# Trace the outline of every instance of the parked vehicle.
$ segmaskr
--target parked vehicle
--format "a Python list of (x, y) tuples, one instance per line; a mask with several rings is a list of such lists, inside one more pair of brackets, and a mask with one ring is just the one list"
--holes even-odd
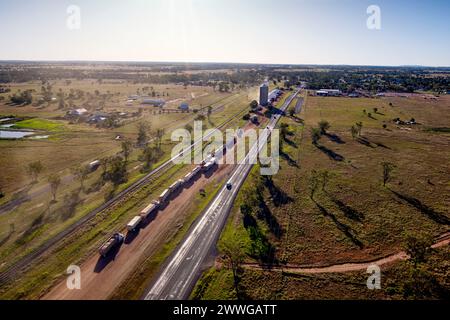
[(192, 171), (193, 177), (200, 172), (202, 168), (201, 166), (198, 166)]
[(160, 203), (164, 203), (169, 198), (171, 190), (167, 189), (160, 195), (159, 199)]
[(123, 234), (119, 233), (115, 233), (112, 237), (107, 240), (99, 249), (99, 253), (102, 257), (106, 257), (111, 250), (115, 247), (123, 243), (125, 238)]
[(169, 187), (169, 190), (172, 192), (178, 190), (184, 182), (183, 180), (179, 180), (175, 182)]
[(146, 219), (152, 214), (156, 211), (157, 211), (160, 205), (160, 202), (155, 200), (154, 200), (145, 208), (141, 211), (140, 216), (143, 218), (141, 219)]
[(203, 168), (205, 172), (211, 169), (216, 163), (216, 159), (214, 158), (213, 158), (205, 164)]
[(189, 183), (193, 176), (193, 174), (194, 173), (190, 172), (189, 173), (185, 175), (184, 179), (185, 183)]
[(98, 160), (97, 160), (95, 161), (94, 161), (90, 163), (89, 162), (88, 169), (92, 172), (96, 171), (101, 164), (102, 163)]
[(127, 225), (127, 230), (130, 232), (135, 232), (142, 220), (142, 217), (140, 216), (135, 216)]

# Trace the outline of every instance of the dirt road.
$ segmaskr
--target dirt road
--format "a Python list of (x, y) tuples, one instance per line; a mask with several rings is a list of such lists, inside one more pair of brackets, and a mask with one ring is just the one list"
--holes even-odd
[[(274, 266), (275, 267), (263, 266), (256, 264), (245, 264), (243, 267), (248, 269), (255, 270), (274, 271), (292, 273), (297, 274), (310, 274), (333, 273), (339, 273), (359, 271), (365, 271), (371, 265), (376, 265), (380, 267), (400, 261), (406, 260), (410, 257), (404, 251), (373, 261), (357, 263), (350, 263), (319, 267), (312, 267), (296, 265)], [(450, 244), (450, 231), (440, 237), (438, 241), (431, 248), (439, 248)]]
[(223, 179), (233, 168), (229, 165), (221, 165), (209, 179), (202, 174), (194, 183), (191, 183), (188, 189), (184, 189), (176, 198), (172, 198), (171, 202), (150, 221), (144, 224), (143, 226), (135, 236), (127, 236), (125, 242), (117, 252), (112, 252), (109, 258), (105, 259), (100, 258), (98, 254), (93, 254), (81, 267), (81, 290), (67, 290), (65, 279), (42, 298), (48, 300), (80, 300), (107, 299), (116, 288), (133, 270), (142, 258), (146, 257), (156, 252), (165, 242), (169, 238), (171, 231), (176, 229), (183, 221), (188, 213), (188, 209), (192, 202), (190, 200), (198, 194), (200, 190), (209, 183)]

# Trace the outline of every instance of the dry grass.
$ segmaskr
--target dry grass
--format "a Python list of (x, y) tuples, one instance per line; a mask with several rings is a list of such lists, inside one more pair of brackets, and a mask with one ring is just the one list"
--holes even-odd
[[(265, 204), (269, 210), (270, 219), (255, 219), (274, 248), (274, 263), (282, 263), (323, 266), (347, 262), (370, 261), (401, 250), (404, 242), (405, 233), (438, 235), (448, 231), (450, 218), (449, 204), (450, 194), (449, 148), (450, 136), (444, 133), (428, 133), (426, 128), (443, 126), (448, 120), (450, 105), (447, 97), (431, 103), (413, 99), (354, 99), (309, 97), (306, 106), (298, 117), (304, 120), (305, 126), (293, 119), (284, 118), (293, 134), (284, 145), (280, 172), (272, 178), (276, 187), (291, 199), (285, 204), (276, 203), (268, 190), (264, 191)], [(245, 271), (243, 284), (249, 297), (255, 299), (336, 298), (342, 288), (350, 290), (348, 294), (343, 294), (342, 298), (367, 298), (382, 297), (376, 293), (361, 293), (364, 284), (346, 276), (311, 276), (288, 280), (280, 274)], [(224, 270), (207, 273), (209, 285), (201, 296), (207, 298), (229, 298), (232, 288), (230, 276)], [(309, 178), (313, 170), (327, 170), (332, 176), (324, 191), (320, 186), (312, 201), (309, 196)], [(321, 120), (327, 120), (332, 125), (328, 135), (322, 137), (318, 146), (312, 145), (309, 130)], [(238, 235), (249, 238), (239, 212), (239, 197), (233, 215), (225, 231), (236, 230)], [(384, 160), (396, 165), (391, 181), (384, 187), (382, 181), (382, 169), (381, 164)], [(421, 125), (403, 131), (391, 121), (398, 117), (407, 120), (414, 117)], [(362, 139), (352, 139), (349, 128), (358, 121), (363, 121)], [(258, 177), (251, 177), (243, 188), (251, 188)], [(281, 226), (281, 237), (272, 232), (274, 226)], [(363, 113), (363, 109), (373, 114), (374, 120)], [(315, 293), (309, 296), (303, 293), (311, 291)], [(320, 288), (329, 288), (320, 294)], [(379, 108), (376, 115), (372, 108)], [(219, 288), (227, 288), (221, 293)]]

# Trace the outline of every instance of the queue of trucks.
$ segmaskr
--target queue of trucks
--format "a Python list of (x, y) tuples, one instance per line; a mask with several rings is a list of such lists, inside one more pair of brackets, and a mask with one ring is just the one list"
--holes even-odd
[[(180, 188), (184, 188), (191, 182), (194, 177), (202, 171), (206, 173), (212, 169), (218, 162), (219, 158), (219, 154), (225, 154), (228, 148), (235, 145), (237, 142), (237, 136), (235, 136), (233, 140), (229, 143), (218, 149), (209, 153), (199, 166), (197, 166), (182, 179), (175, 182), (167, 189), (162, 192), (158, 199), (151, 201), (149, 205), (143, 209), (139, 215), (134, 217), (127, 225), (127, 232), (136, 232), (139, 228), (140, 224), (166, 204), (168, 203), (169, 198), (175, 194)], [(99, 252), (102, 257), (106, 257), (111, 250), (116, 247), (121, 245), (125, 240), (125, 236), (120, 233), (116, 233), (111, 237), (99, 248)], [(232, 186), (231, 183), (227, 183), (227, 189), (231, 190)]]
[[(157, 200), (153, 200), (147, 207), (142, 210), (138, 216), (133, 217), (126, 227), (128, 232), (135, 232), (139, 227), (142, 222), (158, 211), (160, 207), (168, 202), (169, 198), (181, 188), (189, 184), (195, 176), (203, 170), (205, 172), (211, 169), (216, 163), (216, 157), (210, 157), (209, 161), (205, 161), (201, 165), (196, 167), (183, 178), (175, 182), (167, 189), (163, 191)], [(102, 257), (106, 257), (107, 255), (113, 248), (122, 244), (125, 237), (121, 233), (116, 233), (111, 237), (99, 248), (99, 252)]]
[[(129, 233), (136, 232), (139, 228), (140, 224), (166, 204), (168, 203), (170, 197), (174, 195), (178, 191), (188, 185), (196, 175), (202, 171), (206, 173), (214, 167), (217, 163), (218, 158), (215, 156), (221, 152), (226, 153), (227, 146), (223, 146), (223, 150), (219, 149), (208, 154), (204, 161), (198, 166), (197, 166), (182, 179), (176, 181), (167, 189), (163, 191), (157, 200), (154, 200), (136, 216), (128, 223), (126, 227)], [(116, 233), (111, 237), (99, 248), (99, 252), (102, 257), (106, 257), (111, 250), (116, 247), (121, 245), (124, 242), (125, 236), (120, 233)], [(233, 145), (237, 143), (237, 139), (236, 136), (232, 142)]]

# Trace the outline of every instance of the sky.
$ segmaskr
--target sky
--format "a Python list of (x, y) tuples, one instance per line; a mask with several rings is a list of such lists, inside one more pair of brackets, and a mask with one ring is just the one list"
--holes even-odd
[[(446, 0), (268, 0), (53, 0), (0, 0), (0, 25), (1, 35), (0, 60), (63, 60), (122, 61), (227, 62), (281, 64), (314, 64), (450, 66), (450, 1)], [(381, 29), (369, 29), (366, 22), (373, 15), (366, 12), (370, 5), (377, 5), (380, 10), (379, 20)], [(80, 10), (74, 11), (67, 10), (74, 5)]]

